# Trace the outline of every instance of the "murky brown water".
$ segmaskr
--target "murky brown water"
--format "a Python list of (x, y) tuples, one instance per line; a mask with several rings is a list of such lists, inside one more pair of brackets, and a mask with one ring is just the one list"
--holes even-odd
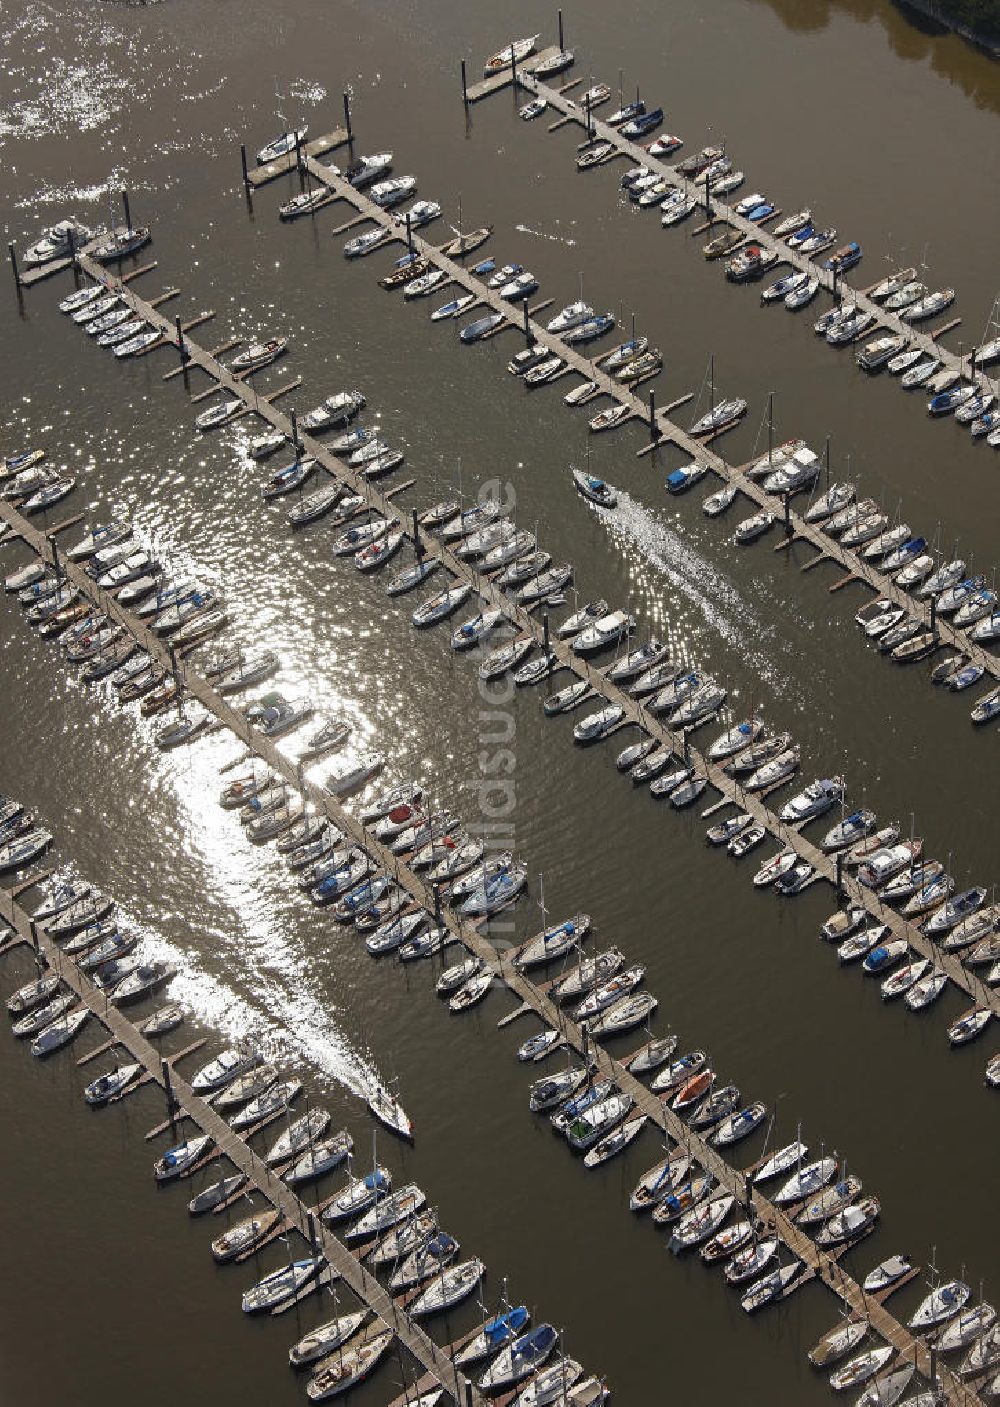
[[(586, 429), (550, 389), (530, 396), (503, 371), (513, 337), (472, 349), (374, 286), (386, 257), (347, 267), (329, 233), (340, 212), (284, 229), (274, 215), (283, 184), (260, 192), (248, 213), (239, 185), (239, 141), (255, 148), (272, 135), (275, 79), (288, 117), (328, 131), (350, 85), (360, 150), (388, 149), (453, 218), (496, 223), (495, 254), (529, 265), (559, 305), (578, 294), (647, 330), (667, 357), (658, 401), (701, 386), (711, 351), (720, 388), (751, 400), (750, 416), (721, 446), (737, 462), (760, 446), (767, 393), (774, 390), (779, 435), (832, 436), (833, 460), (918, 529), (991, 572), (1000, 522), (999, 460), (886, 380), (871, 382), (797, 320), (724, 283), (683, 227), (671, 233), (620, 203), (614, 169), (576, 176), (572, 136), (516, 122), (509, 94), (462, 114), (457, 65), (556, 18), (518, 0), (505, 16), (448, 3), (153, 6), (15, 4), (3, 14), (0, 126), (5, 229), (19, 243), (70, 209), (97, 224), (124, 180), (160, 265), (142, 289), (181, 284), (177, 311), (217, 310), (203, 340), (275, 330), (292, 338), (292, 352), (261, 386), (301, 373), (300, 412), (340, 386), (359, 384), (419, 480), (405, 507), (498, 477), (515, 485), (519, 517), (554, 555), (576, 561), (581, 593), (625, 605), (727, 681), (741, 711), (753, 700), (802, 741), (806, 774), (845, 770), (854, 796), (915, 827), (964, 882), (996, 879), (996, 731), (973, 735), (968, 706), (870, 655), (849, 622), (858, 599), (763, 545), (738, 555), (727, 542), (735, 516), (709, 524), (695, 495), (667, 502), (661, 483), (674, 460), (634, 459), (637, 431), (600, 438), (591, 463), (623, 492), (619, 513), (600, 521), (571, 493), (565, 464), (584, 458)], [(378, 1153), (424, 1185), (446, 1228), (489, 1264), (488, 1300), (503, 1288), (565, 1330), (567, 1347), (630, 1403), (668, 1392), (699, 1403), (829, 1402), (803, 1355), (835, 1310), (816, 1287), (754, 1323), (699, 1262), (676, 1261), (623, 1207), (632, 1182), (657, 1156), (649, 1135), (601, 1173), (587, 1174), (526, 1110), (527, 1075), (512, 1056), (528, 1025), (496, 1033), (505, 998), (448, 1021), (426, 972), (368, 960), (356, 939), (299, 899), (278, 856), (252, 849), (214, 802), (222, 740), (163, 759), (147, 725), (64, 673), (6, 600), (2, 617), (2, 790), (30, 799), (81, 871), (114, 892), (153, 950), (182, 958), (176, 990), (214, 1041), (254, 1031), (297, 1067), (369, 1158), (370, 1125), (352, 1091), (368, 1067), (398, 1082), (419, 1133), (412, 1153), (379, 1139)], [(709, 1050), (719, 1071), (776, 1109), (776, 1137), (835, 1147), (883, 1200), (883, 1227), (853, 1258), (858, 1273), (894, 1250), (995, 1285), (996, 1107), (980, 1077), (996, 1036), (952, 1055), (942, 1027), (961, 1002), (950, 996), (925, 1020), (881, 1006), (875, 984), (841, 971), (814, 935), (831, 902), (818, 888), (791, 904), (749, 890), (749, 872), (706, 850), (698, 816), (668, 813), (616, 776), (611, 747), (581, 755), (531, 692), (516, 697), (516, 845), (531, 864), (532, 900), (515, 910), (518, 935), (537, 929), (540, 874), (550, 915), (589, 910), (601, 944), (623, 945), (661, 1000), (656, 1027)], [(889, 259), (928, 265), (927, 283), (959, 287), (953, 347), (980, 341), (995, 295), (1000, 68), (952, 37), (924, 33), (888, 4), (721, 3), (662, 14), (586, 2), (565, 16), (583, 70), (662, 102), (688, 149), (724, 136), (753, 187), (814, 212), (866, 246), (858, 284), (874, 282)], [(2, 442), (38, 441), (81, 473), (80, 507), (128, 507), (177, 575), (197, 572), (224, 591), (237, 633), (280, 649), (286, 693), (311, 692), (321, 713), (347, 712), (361, 737), (390, 748), (393, 776), (420, 775), (433, 795), (476, 817), (482, 723), (470, 665), (453, 659), (440, 632), (417, 636), (381, 586), (331, 562), (325, 528), (293, 536), (259, 497), (260, 471), (245, 457), (246, 428), (196, 439), (182, 384), (161, 385), (164, 356), (118, 367), (56, 313), (65, 278), (4, 301)], [(1, 1403), (29, 1407), (60, 1403), (303, 1401), (284, 1360), (297, 1317), (246, 1323), (237, 1301), (255, 1270), (216, 1270), (206, 1247), (217, 1226), (188, 1221), (178, 1190), (155, 1195), (144, 1132), (161, 1114), (152, 1091), (94, 1117), (82, 1105), (83, 1074), (67, 1055), (41, 1067), (10, 1039), (0, 1043), (8, 1153), (0, 1165), (7, 1270), (0, 1293)], [(403, 1378), (391, 1361), (358, 1398), (385, 1403)], [(23, 956), (4, 963), (7, 987), (27, 978)], [(279, 1243), (262, 1256), (262, 1274), (288, 1253)], [(474, 1321), (468, 1306), (448, 1326), (453, 1337)]]

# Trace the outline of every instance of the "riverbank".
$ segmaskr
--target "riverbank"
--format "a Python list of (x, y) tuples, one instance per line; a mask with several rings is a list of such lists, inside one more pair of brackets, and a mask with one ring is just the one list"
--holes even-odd
[(902, 10), (913, 10), (939, 23), (993, 57), (1000, 59), (1000, 4), (995, 0), (899, 0)]

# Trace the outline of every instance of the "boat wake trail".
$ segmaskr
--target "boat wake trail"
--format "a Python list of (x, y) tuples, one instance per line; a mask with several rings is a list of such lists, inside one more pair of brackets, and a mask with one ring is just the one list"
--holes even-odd
[[(688, 541), (627, 493), (620, 492), (617, 513), (599, 516), (621, 548), (632, 551), (657, 575), (664, 578), (697, 610), (708, 629), (739, 654), (742, 660), (785, 697), (794, 690), (794, 680), (763, 646), (778, 639), (775, 627), (762, 619), (736, 586)], [(669, 608), (663, 616), (663, 627), (669, 635), (682, 637), (670, 642), (684, 652), (684, 628)], [(657, 597), (656, 583), (647, 582), (650, 596)]]
[(561, 244), (567, 247), (574, 247), (577, 242), (574, 238), (552, 233), (533, 229), (520, 223), (515, 226), (515, 230), (520, 233), (526, 234), (538, 239), (542, 239)]
[(307, 1061), (318, 1073), (358, 1094), (378, 1080), (377, 1068), (352, 1044), (349, 1034), (339, 1025), (329, 1003), (314, 994), (320, 983), (313, 958), (283, 900), (287, 894), (283, 863), (279, 856), (253, 851), (232, 834), (240, 826), (234, 814), (203, 804), (206, 781), (219, 761), (214, 758), (203, 775), (174, 773), (171, 779), (180, 808), (187, 813), (182, 828), (189, 837), (191, 856), (200, 858), (224, 917), (193, 925), (191, 946), (176, 944), (150, 926), (136, 926), (150, 955), (174, 963), (179, 969), (171, 988), (171, 999), (185, 1003), (199, 1020), (214, 1027), (231, 1041), (247, 1041), (259, 1047), (270, 1059)]

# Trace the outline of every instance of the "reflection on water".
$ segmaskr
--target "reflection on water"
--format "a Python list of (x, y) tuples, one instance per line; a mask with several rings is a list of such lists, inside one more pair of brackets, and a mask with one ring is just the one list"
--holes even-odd
[(998, 61), (929, 16), (906, 5), (904, 0), (895, 3), (891, 0), (752, 0), (770, 7), (788, 29), (803, 34), (815, 34), (827, 29), (836, 15), (842, 13), (864, 24), (879, 23), (893, 53), (905, 61), (927, 63), (933, 72), (955, 84), (981, 108), (1000, 113), (1000, 80), (997, 69)]
[[(570, 490), (567, 461), (584, 462), (587, 416), (571, 416), (556, 390), (531, 396), (504, 370), (514, 336), (475, 350), (375, 286), (387, 258), (349, 267), (331, 233), (344, 212), (285, 229), (275, 214), (292, 181), (258, 192), (250, 218), (239, 188), (238, 142), (273, 136), (276, 75), (288, 115), (322, 132), (338, 122), (340, 89), (356, 89), (359, 150), (391, 149), (453, 217), (461, 193), (466, 225), (494, 222), (496, 255), (528, 263), (560, 304), (578, 295), (631, 311), (666, 352), (668, 397), (698, 388), (711, 348), (727, 390), (751, 401), (750, 417), (722, 446), (734, 463), (749, 459), (769, 390), (779, 389), (780, 428), (868, 464), (915, 523), (944, 519), (983, 561), (998, 487), (991, 460), (925, 418), (887, 382), (860, 385), (852, 360), (833, 361), (805, 326), (770, 318), (723, 283), (689, 235), (619, 213), (616, 175), (577, 178), (573, 135), (530, 130), (503, 99), (477, 108), (471, 133), (456, 97), (456, 57), (492, 53), (504, 34), (555, 27), (533, 0), (511, 0), (508, 14), (446, 0), (389, 0), (375, 9), (341, 0), (242, 0), (238, 9), (173, 0), (170, 6), (102, 6), (93, 32), (85, 8), (41, 6), (42, 39), (62, 61), (92, 70), (104, 117), (96, 128), (68, 98), (50, 133), (3, 139), (17, 239), (62, 213), (58, 193), (101, 207), (110, 166), (131, 165), (160, 266), (142, 291), (178, 283), (180, 315), (216, 309), (202, 342), (283, 332), (293, 345), (262, 391), (302, 374), (299, 414), (338, 388), (358, 384), (416, 481), (400, 512), (496, 477), (517, 487), (519, 519), (556, 558), (574, 561), (581, 601), (602, 595), (722, 679), (797, 735), (810, 773), (842, 769), (887, 820), (912, 811), (934, 854), (957, 854), (977, 881), (995, 864), (995, 807), (979, 780), (993, 737), (972, 736), (959, 702), (876, 660), (849, 623), (859, 597), (827, 594), (831, 573), (799, 574), (799, 554), (732, 548), (733, 522), (703, 518), (700, 491), (668, 500), (662, 484), (672, 453), (636, 459), (639, 433), (594, 437), (594, 469), (620, 488), (619, 514), (595, 515)], [(216, 737), (164, 758), (149, 722), (68, 676), (7, 599), (1, 602), (3, 789), (29, 794), (81, 871), (118, 896), (151, 950), (178, 962), (177, 994), (212, 1025), (213, 1046), (253, 1032), (290, 1062), (367, 1149), (371, 1131), (353, 1096), (369, 1068), (392, 1080), (419, 1127), (413, 1171), (464, 1244), (516, 1293), (562, 1324), (624, 1404), (648, 1401), (655, 1346), (666, 1340), (672, 1390), (695, 1402), (829, 1402), (803, 1354), (836, 1312), (816, 1286), (762, 1323), (751, 1323), (699, 1262), (676, 1262), (622, 1208), (630, 1186), (658, 1152), (648, 1132), (619, 1163), (586, 1175), (525, 1107), (529, 1074), (513, 1057), (523, 1030), (495, 1031), (511, 1002), (499, 991), (467, 1019), (450, 1018), (432, 991), (437, 968), (369, 960), (360, 939), (302, 896), (273, 847), (254, 847), (215, 799), (236, 744)], [(616, 773), (613, 745), (585, 753), (569, 741), (574, 718), (545, 719), (538, 690), (517, 690), (509, 706), (516, 722), (517, 842), (553, 914), (591, 912), (597, 948), (618, 942), (661, 1000), (659, 1029), (706, 1048), (751, 1097), (776, 1103), (785, 1142), (802, 1118), (814, 1143), (840, 1147), (883, 1199), (886, 1230), (857, 1255), (859, 1271), (893, 1251), (939, 1243), (939, 1265), (979, 1264), (991, 1158), (982, 1048), (948, 1059), (941, 1012), (924, 1021), (882, 1008), (876, 985), (850, 980), (814, 936), (832, 901), (821, 886), (789, 905), (748, 888), (751, 869), (708, 850), (698, 807), (679, 817)], [(162, 383), (167, 355), (119, 367), (54, 310), (68, 278), (28, 291), (18, 339), (0, 343), (5, 441), (37, 441), (84, 472), (74, 505), (98, 518), (125, 507), (173, 574), (201, 579), (225, 596), (234, 641), (275, 648), (283, 669), (271, 686), (354, 723), (351, 747), (382, 746), (390, 755), (384, 786), (414, 775), (434, 801), (475, 819), (481, 723), (473, 660), (454, 657), (447, 634), (410, 628), (414, 597), (388, 602), (383, 583), (333, 559), (326, 524), (293, 535), (245, 449), (252, 422), (203, 438), (192, 430), (202, 378)], [(795, 6), (827, 27), (788, 33), (759, 6), (721, 0), (727, 26), (629, 3), (613, 10), (584, 0), (571, 29), (597, 79), (633, 63), (670, 98), (670, 125), (694, 145), (707, 127), (738, 135), (749, 179), (864, 236), (868, 264), (880, 269), (879, 230), (907, 226), (911, 249), (931, 238), (961, 266), (962, 310), (970, 327), (994, 297), (992, 253), (973, 232), (990, 197), (932, 145), (987, 151), (996, 127), (955, 91), (934, 85), (944, 116), (930, 123), (922, 102), (933, 75), (873, 40), (879, 19), (922, 56), (928, 41), (887, 10)], [(0, 1051), (20, 1138), (2, 1185), (27, 1168), (18, 1196), (46, 1203), (25, 1244), (61, 1261), (34, 1316), (16, 1316), (28, 1278), (8, 1277), (0, 1337), (32, 1363), (43, 1360), (55, 1318), (83, 1407), (131, 1401), (169, 1407), (177, 1382), (149, 1365), (159, 1334), (190, 1351), (206, 1401), (302, 1403), (285, 1358), (299, 1323), (244, 1324), (230, 1277), (212, 1272), (203, 1224), (188, 1222), (179, 1198), (151, 1203), (145, 1130), (163, 1107), (124, 1106), (87, 1127), (101, 1178), (33, 1180), (65, 1129), (79, 1128), (81, 1075), (70, 1058), (42, 1068), (11, 1046)], [(4, 114), (27, 120), (43, 85), (29, 25), (5, 46)], [(93, 1249), (90, 1216), (112, 1207), (116, 1233), (94, 1325), (77, 1293)], [(823, 84), (846, 63), (865, 64), (863, 101), (838, 107), (835, 151)], [(963, 1198), (943, 1198), (926, 1158), (927, 1108), (933, 1106)], [(125, 1309), (132, 1332), (104, 1347), (140, 1243), (152, 1282)], [(799, 122), (760, 104), (760, 74), (770, 63), (795, 93)], [(857, 176), (874, 127), (892, 147), (892, 169)], [(402, 1384), (395, 1364), (356, 1399), (382, 1407)], [(666, 28), (682, 33), (690, 61), (667, 66)], [(531, 900), (512, 911), (519, 937), (540, 926)], [(63, 1396), (47, 1382), (17, 1407), (46, 1407)], [(907, 92), (910, 144), (895, 138), (901, 85)], [(21, 0), (0, 22), (10, 37), (32, 6)], [(125, 82), (121, 104), (103, 89), (108, 64)], [(121, 32), (123, 58), (99, 41), (108, 25)], [(955, 63), (955, 44), (932, 46), (932, 62)], [(946, 193), (926, 201), (928, 164)], [(325, 1315), (320, 1303), (303, 1309), (303, 1329)]]

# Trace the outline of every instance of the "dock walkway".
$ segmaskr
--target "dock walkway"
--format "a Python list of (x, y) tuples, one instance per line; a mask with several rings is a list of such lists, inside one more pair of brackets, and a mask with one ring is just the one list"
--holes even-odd
[[(449, 280), (475, 296), (479, 305), (504, 315), (512, 326), (565, 361), (569, 369), (598, 385), (601, 393), (631, 410), (628, 419), (649, 425), (651, 437), (649, 448), (670, 444), (706, 465), (725, 483), (731, 483), (758, 507), (781, 513), (784, 505), (745, 473), (670, 419), (668, 414), (649, 405), (530, 315), (519, 318), (516, 309), (480, 279), (428, 241), (414, 234), (411, 241), (415, 250), (449, 275)], [(930, 605), (909, 595), (872, 565), (793, 511), (789, 502), (787, 518), (791, 540), (807, 543), (817, 554), (807, 567), (826, 559), (905, 610), (909, 619), (920, 622), (923, 628), (935, 630), (941, 643), (960, 651), (995, 679), (1000, 681), (1000, 660), (940, 617), (933, 619)], [(405, 234), (394, 217), (318, 162), (306, 162), (312, 176), (370, 220), (404, 240)]]
[[(336, 1274), (401, 1342), (428, 1376), (441, 1385), (460, 1407), (486, 1407), (477, 1389), (455, 1367), (448, 1356), (387, 1292), (359, 1260), (253, 1150), (247, 1141), (177, 1073), (176, 1067), (146, 1040), (137, 1028), (47, 935), (38, 925), (33, 927), (29, 917), (7, 890), (0, 890), (0, 913), (28, 945), (35, 940), (49, 964), (123, 1049), (176, 1101), (176, 1106), (214, 1140), (217, 1150), (247, 1177), (248, 1190), (258, 1191), (326, 1260)], [(169, 1091), (165, 1083), (164, 1068), (169, 1068)]]
[[(837, 862), (783, 822), (758, 799), (697, 752), (683, 732), (672, 729), (575, 652), (567, 642), (550, 637), (549, 644), (560, 666), (587, 680), (599, 695), (623, 709), (623, 720), (685, 755), (723, 799), (749, 812), (779, 843), (795, 850), (823, 878), (836, 885)], [(883, 905), (877, 895), (859, 884), (855, 877), (844, 875), (841, 884), (841, 896), (862, 905), (876, 921), (886, 923), (896, 938), (904, 938), (915, 951), (935, 962), (958, 988), (978, 1004), (989, 1006), (995, 1016), (1000, 1014), (1000, 990), (988, 988), (952, 954), (943, 953), (914, 925)], [(469, 584), (486, 605), (496, 607), (518, 632), (530, 634), (540, 646), (545, 638), (545, 625), (445, 545), (422, 530), (421, 539), (433, 541), (433, 553), (453, 577)], [(197, 344), (185, 338), (186, 366), (199, 366), (220, 386), (292, 440), (291, 419)], [(328, 473), (346, 483), (373, 509), (392, 519), (398, 516), (391, 498), (309, 435), (300, 434), (300, 444)], [(172, 667), (163, 643), (144, 628), (76, 564), (61, 562), (61, 567), (85, 593), (138, 638), (154, 658)], [(184, 683), (216, 717), (239, 736), (250, 733), (254, 750), (259, 752), (267, 742), (247, 726), (246, 720), (184, 665), (178, 665)], [(9, 504), (0, 501), (0, 516), (38, 553), (51, 560), (53, 545)], [(174, 334), (169, 322), (129, 287), (120, 286), (121, 295), (170, 340)], [(624, 399), (623, 390), (551, 334), (537, 328), (537, 336), (560, 354), (575, 357), (584, 375), (598, 375)], [(509, 305), (437, 251), (433, 251), (441, 264), (503, 312), (510, 312)], [(324, 179), (373, 212), (372, 218), (390, 218), (353, 187), (326, 171)], [(702, 458), (711, 453), (673, 425), (670, 437)], [(746, 478), (712, 453), (723, 477)], [(80, 264), (93, 275), (105, 272), (82, 255)], [(755, 497), (763, 492), (747, 479), (747, 491)], [(412, 542), (412, 531), (402, 519), (400, 525)], [(986, 656), (995, 670), (999, 662)], [(283, 770), (293, 764), (283, 758)]]
[[(771, 495), (745, 473), (745, 467), (732, 466), (707, 444), (691, 436), (663, 411), (652, 408), (529, 315), (519, 320), (515, 307), (437, 247), (413, 233), (413, 248), (449, 275), (449, 279), (476, 297), (477, 303), (503, 314), (511, 326), (565, 360), (570, 370), (597, 384), (601, 393), (628, 407), (632, 418), (650, 426), (651, 440), (639, 453), (671, 445), (703, 463), (724, 482), (732, 484), (757, 507), (787, 513), (788, 532), (775, 551), (796, 542), (806, 543), (816, 554), (802, 569), (810, 569), (825, 560), (838, 566), (844, 574), (835, 586), (857, 579), (904, 610), (910, 619), (935, 632), (940, 644), (960, 652), (995, 681), (1000, 681), (1000, 659), (933, 612), (929, 603), (915, 599), (858, 554), (846, 548)], [(220, 389), (242, 398), (248, 407), (291, 438), (291, 420), (254, 391), (251, 383), (232, 374), (213, 354), (184, 337), (185, 368), (199, 367)], [(394, 217), (318, 161), (304, 155), (303, 164), (317, 181), (326, 186), (332, 197), (348, 202), (361, 216), (391, 232), (395, 239), (405, 241), (405, 233)], [(77, 264), (90, 276), (115, 290), (136, 313), (162, 332), (163, 345), (177, 345), (174, 325), (129, 285), (81, 253)], [(347, 468), (317, 441), (300, 433), (300, 442), (329, 471), (347, 480)], [(375, 500), (369, 481), (361, 478), (357, 489), (368, 502)], [(178, 366), (166, 374), (172, 378), (184, 368)]]
[[(621, 1062), (592, 1041), (550, 998), (515, 966), (514, 955), (497, 949), (486, 934), (449, 908), (440, 915), (454, 937), (470, 953), (478, 956), (513, 995), (533, 1010), (546, 1025), (559, 1030), (566, 1044), (634, 1099), (637, 1109), (678, 1143), (689, 1147), (693, 1155), (741, 1204), (750, 1199), (758, 1217), (772, 1227), (785, 1246), (853, 1312), (866, 1315), (876, 1329), (927, 1377), (936, 1371), (948, 1402), (972, 1404), (979, 1401), (945, 1369), (934, 1367), (928, 1349), (839, 1267), (836, 1256), (822, 1251), (798, 1227), (661, 1100), (634, 1077)], [(62, 568), (96, 606), (121, 623), (164, 668), (174, 666), (182, 686), (254, 753), (356, 844), (426, 912), (435, 912), (435, 897), (429, 886), (321, 786), (306, 779), (293, 758), (280, 751), (209, 685), (188, 661), (172, 661), (164, 644), (75, 564), (67, 561)], [(174, 1091), (205, 1132), (227, 1141), (219, 1146), (298, 1227), (306, 1210), (282, 1183), (267, 1191), (276, 1180), (210, 1108), (194, 1109), (188, 1087)], [(641, 713), (633, 701), (611, 689), (604, 677), (573, 655), (564, 643), (550, 642), (564, 664), (582, 675), (608, 696), (616, 695), (642, 726), (678, 747), (684, 741)], [(772, 832), (828, 868), (829, 861), (749, 797), (746, 806), (766, 821)], [(0, 515), (41, 555), (52, 546), (10, 506), (0, 502)], [(345, 1279), (382, 1317), (391, 1311), (355, 1265)], [(521, 618), (514, 622), (537, 633), (538, 623), (480, 580), (477, 588)], [(444, 1372), (426, 1344), (414, 1338), (418, 1352), (401, 1336), (427, 1371)], [(147, 1063), (149, 1046), (135, 1033), (136, 1044), (124, 1043)], [(5, 900), (17, 921), (14, 926), (23, 934), (25, 917), (12, 900)], [(66, 956), (52, 945), (45, 951), (51, 962), (66, 965)], [(112, 1013), (129, 1039), (134, 1028), (118, 1013)], [(330, 1263), (339, 1268), (339, 1250), (332, 1246)], [(734, 785), (714, 768), (722, 788)], [(455, 558), (459, 576), (470, 570)], [(901, 928), (910, 927), (892, 916)]]
[[(937, 339), (947, 327), (924, 333), (849, 284), (843, 277), (836, 278), (808, 256), (790, 248), (766, 228), (739, 215), (731, 207), (710, 198), (706, 214), (715, 223), (727, 225), (750, 241), (776, 253), (779, 261), (820, 280), (820, 286), (875, 318), (875, 324), (865, 336), (870, 338), (888, 332), (906, 337), (908, 344), (938, 359), (955, 378), (971, 375), (970, 358), (956, 355), (941, 345)], [(611, 142), (619, 155), (658, 174), (674, 189), (680, 189), (704, 206), (705, 189), (678, 172), (664, 160), (652, 156), (640, 143), (629, 140), (619, 129), (608, 125), (591, 112), (590, 127), (594, 140)], [(586, 133), (587, 113), (557, 88), (540, 81), (530, 72), (518, 67), (517, 84), (533, 96), (545, 98), (548, 104), (562, 115), (565, 123), (574, 122)], [(994, 393), (1000, 391), (1000, 381), (977, 368), (976, 377)]]

